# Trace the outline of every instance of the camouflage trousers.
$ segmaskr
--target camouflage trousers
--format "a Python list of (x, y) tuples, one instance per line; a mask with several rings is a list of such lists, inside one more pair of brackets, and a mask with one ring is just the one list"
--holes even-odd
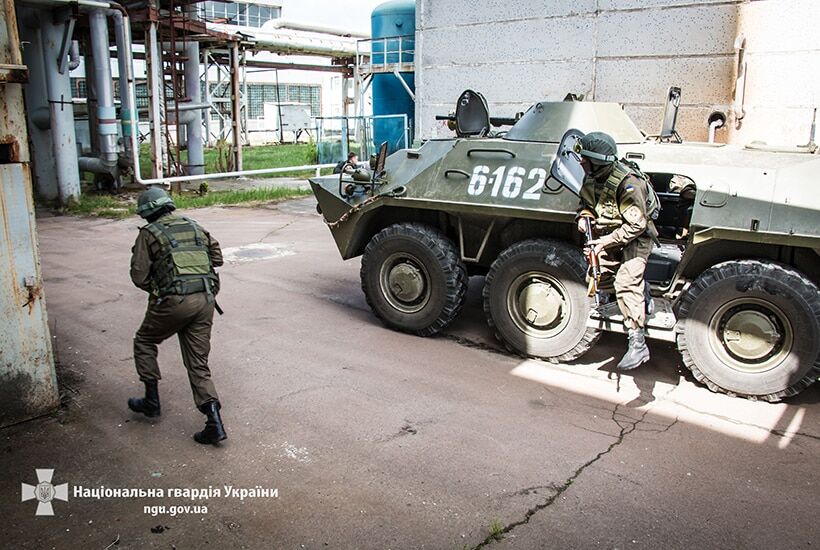
[(187, 370), (194, 401), (197, 407), (210, 401), (218, 400), (218, 396), (211, 378), (208, 362), (210, 347), (210, 340), (214, 311), (214, 301), (209, 301), (206, 293), (198, 293), (185, 296), (168, 296), (158, 305), (154, 299), (150, 302), (143, 321), (134, 338), (134, 356), (137, 373), (142, 381), (162, 379), (157, 359), (159, 344), (175, 334), (178, 336), (184, 365)]
[(601, 269), (601, 279), (599, 285), (599, 290), (610, 293), (614, 291), (619, 309), (624, 318), (624, 324), (627, 329), (645, 328), (646, 318), (646, 307), (644, 293), (644, 274), (648, 258), (653, 245), (651, 237), (647, 235), (642, 235), (622, 248), (611, 248), (604, 251), (599, 257), (599, 261)]

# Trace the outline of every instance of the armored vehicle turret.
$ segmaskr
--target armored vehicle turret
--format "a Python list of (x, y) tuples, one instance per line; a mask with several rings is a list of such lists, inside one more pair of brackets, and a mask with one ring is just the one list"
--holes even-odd
[[(587, 293), (587, 264), (582, 254), (582, 238), (574, 220), (579, 201), (573, 182), (573, 142), (586, 132), (603, 131), (615, 138), (620, 156), (637, 163), (650, 178), (663, 206), (656, 224), (660, 236), (646, 269), (656, 307), (647, 322), (647, 337), (676, 343), (686, 366), (713, 391), (774, 401), (799, 393), (820, 377), (820, 199), (814, 191), (820, 171), (820, 159), (812, 145), (792, 148), (677, 142), (674, 124), (663, 133), (670, 139), (646, 139), (618, 104), (576, 101), (538, 102), (514, 120), (490, 119), (483, 96), (467, 89), (460, 97), (451, 121), (457, 135), (451, 139), (431, 139), (416, 149), (405, 149), (378, 160), (368, 181), (343, 174), (312, 179), (311, 185), (343, 260), (361, 256), (361, 285), (374, 314), (392, 328), (425, 337), (444, 329), (462, 310), (469, 275), (484, 276), (483, 302), (488, 324), (505, 347), (521, 355), (563, 362), (576, 360), (592, 347), (603, 331), (626, 332), (615, 302), (597, 307)], [(510, 124), (508, 131), (493, 131), (494, 124)]]

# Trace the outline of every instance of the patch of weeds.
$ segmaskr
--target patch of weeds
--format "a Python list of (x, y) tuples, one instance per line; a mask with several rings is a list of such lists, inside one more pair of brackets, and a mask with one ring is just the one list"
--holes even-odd
[(489, 532), (490, 530), (490, 535), (493, 539), (498, 540), (500, 539), (503, 533), (504, 529), (504, 525), (500, 521), (494, 520), (490, 525)]
[(135, 205), (128, 202), (123, 198), (108, 194), (102, 194), (84, 193), (78, 202), (73, 202), (67, 206), (64, 210), (66, 214), (84, 216), (96, 216), (110, 218), (123, 218), (131, 215), (135, 213)]
[[(173, 194), (172, 197), (178, 210), (241, 204), (257, 204), (281, 201), (311, 195), (311, 191), (306, 189), (274, 187), (242, 190), (232, 190), (213, 192), (207, 192), (202, 195), (198, 192)], [(80, 201), (72, 204), (65, 208), (65, 214), (83, 216), (95, 216), (113, 219), (120, 219), (136, 214), (136, 195), (116, 195), (87, 193), (82, 195)]]

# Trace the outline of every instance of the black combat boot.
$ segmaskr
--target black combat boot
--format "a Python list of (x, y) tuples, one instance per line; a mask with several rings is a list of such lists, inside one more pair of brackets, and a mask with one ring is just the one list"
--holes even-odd
[(158, 393), (158, 380), (144, 380), (145, 390), (145, 398), (128, 398), (128, 408), (135, 412), (141, 413), (148, 417), (157, 417), (161, 415), (160, 403)]
[(622, 370), (630, 370), (636, 368), (650, 359), (650, 354), (645, 341), (645, 336), (642, 329), (630, 329), (628, 335), (628, 350), (615, 368)]
[(206, 425), (204, 430), (194, 434), (195, 441), (202, 444), (215, 444), (227, 438), (221, 419), (219, 411), (221, 407), (218, 401), (209, 401), (198, 408), (206, 417)]

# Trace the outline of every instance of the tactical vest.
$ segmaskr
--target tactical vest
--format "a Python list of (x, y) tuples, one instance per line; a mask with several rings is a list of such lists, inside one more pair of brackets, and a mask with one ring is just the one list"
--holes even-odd
[(628, 176), (633, 175), (643, 180), (647, 187), (646, 210), (647, 217), (652, 221), (657, 220), (661, 208), (659, 198), (646, 175), (641, 172), (634, 163), (622, 160), (614, 163), (612, 171), (604, 183), (597, 201), (595, 201), (594, 196), (581, 196), (588, 205), (595, 203), (594, 208), (597, 218), (597, 226), (614, 229), (623, 222), (617, 200), (617, 192), (621, 184)]
[(208, 246), (208, 239), (196, 223), (184, 217), (174, 217), (169, 219), (162, 218), (144, 227), (148, 231), (155, 237), (160, 247), (159, 255), (152, 265), (151, 276), (154, 294), (160, 297), (171, 295), (186, 295), (202, 292), (208, 293), (210, 299), (219, 291), (219, 279), (212, 266)]

